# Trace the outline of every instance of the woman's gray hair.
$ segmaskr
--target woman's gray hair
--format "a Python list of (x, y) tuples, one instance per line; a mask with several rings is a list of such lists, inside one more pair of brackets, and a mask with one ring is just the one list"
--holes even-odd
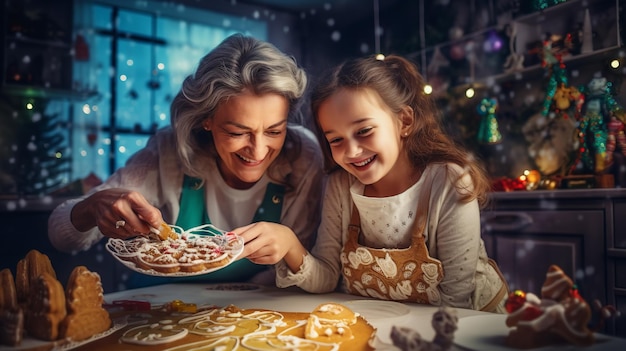
[[(216, 154), (211, 133), (203, 130), (203, 121), (208, 118), (213, 118), (215, 111), (221, 102), (231, 97), (239, 95), (246, 89), (257, 94), (274, 93), (284, 96), (289, 101), (290, 115), (295, 113), (306, 88), (307, 80), (304, 70), (298, 67), (294, 58), (285, 54), (270, 43), (240, 34), (234, 34), (226, 39), (200, 60), (197, 70), (185, 79), (179, 92), (173, 100), (171, 106), (171, 124), (175, 134), (178, 153), (185, 170), (192, 176), (200, 176), (194, 163), (194, 154), (207, 152)], [(287, 141), (291, 139), (288, 132)], [(281, 156), (288, 157), (281, 152)]]

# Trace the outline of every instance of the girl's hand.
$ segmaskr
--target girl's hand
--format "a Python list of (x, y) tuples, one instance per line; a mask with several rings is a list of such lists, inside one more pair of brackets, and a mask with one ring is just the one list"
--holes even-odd
[(306, 253), (306, 249), (304, 248), (295, 234), (290, 228), (284, 225), (270, 222), (257, 222), (246, 226), (235, 229), (232, 232), (240, 236), (244, 241), (244, 249), (240, 257), (244, 257), (257, 264), (276, 264), (283, 258), (292, 271), (297, 271), (302, 263), (303, 257)]
[(125, 239), (139, 235), (147, 235), (150, 231), (150, 227), (158, 228), (163, 221), (160, 211), (149, 203), (141, 193), (125, 189), (113, 188), (97, 192), (75, 205), (72, 211), (71, 220), (77, 230), (85, 231), (97, 226), (104, 235), (113, 238)]

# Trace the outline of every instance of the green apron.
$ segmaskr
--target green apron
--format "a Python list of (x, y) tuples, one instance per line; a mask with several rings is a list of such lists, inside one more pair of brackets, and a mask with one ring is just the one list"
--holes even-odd
[[(226, 267), (211, 273), (189, 277), (157, 277), (134, 273), (128, 278), (127, 289), (162, 284), (180, 282), (203, 282), (207, 283), (230, 282), (245, 282), (261, 271), (268, 269), (268, 265), (258, 265), (244, 258), (235, 261)], [(191, 228), (205, 224), (211, 224), (206, 205), (204, 193), (204, 187), (198, 187), (200, 180), (185, 175), (180, 201), (180, 211), (175, 224), (185, 230)], [(268, 183), (262, 203), (256, 211), (251, 223), (263, 221), (276, 223), (280, 223), (284, 193), (284, 186), (272, 183)]]

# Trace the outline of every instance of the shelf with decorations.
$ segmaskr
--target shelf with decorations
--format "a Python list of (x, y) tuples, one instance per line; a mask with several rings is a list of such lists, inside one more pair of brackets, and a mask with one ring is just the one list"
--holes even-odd
[[(560, 51), (563, 60), (567, 65), (583, 63), (596, 59), (604, 59), (610, 54), (616, 65), (624, 65), (626, 61), (622, 46), (618, 17), (619, 0), (568, 0), (544, 9), (517, 17), (511, 14), (501, 14), (494, 24), (463, 35), (463, 30), (453, 27), (450, 31), (450, 40), (432, 45), (406, 55), (420, 65), (426, 79), (431, 85), (433, 94), (446, 93), (450, 90), (466, 89), (471, 85), (475, 87), (490, 87), (499, 82), (509, 80), (522, 79), (527, 75), (534, 77), (543, 72), (542, 61), (544, 45), (551, 46), (553, 51)], [(585, 27), (587, 13), (589, 22)]]
[[(442, 121), (454, 137), (481, 156), (492, 178), (512, 180), (513, 186), (504, 190), (568, 187), (601, 187), (626, 186), (626, 143), (620, 141), (619, 135), (608, 131), (609, 122), (616, 124), (626, 122), (623, 97), (626, 56), (621, 37), (619, 0), (567, 0), (547, 8), (517, 16), (510, 13), (498, 15), (497, 25), (484, 26), (465, 35), (462, 30), (450, 30), (450, 41), (437, 43), (407, 56), (419, 64), (432, 93), (442, 108)], [(587, 100), (598, 100), (601, 95), (605, 105), (602, 109), (606, 139), (594, 140), (590, 130), (583, 131), (588, 107)], [(562, 87), (579, 93), (577, 98), (567, 96), (568, 110), (563, 110), (556, 106)], [(595, 167), (603, 161), (587, 156), (603, 145), (609, 146), (604, 155), (605, 167)], [(588, 86), (602, 77), (605, 83), (601, 92), (591, 93)], [(537, 181), (529, 182), (526, 174), (530, 172)], [(616, 158), (605, 154), (614, 151)], [(548, 1), (534, 1), (535, 5)]]
[(1, 79), (1, 94), (18, 97), (80, 101), (93, 97), (95, 92), (88, 87), (78, 87), (76, 81), (74, 67), (79, 60), (81, 52), (77, 41), (73, 39), (72, 19), (73, 10), (71, 1), (56, 4), (40, 0), (24, 2), (20, 0), (6, 0), (3, 4), (3, 15), (0, 20), (3, 33), (2, 42), (4, 49), (0, 60), (2, 64)]

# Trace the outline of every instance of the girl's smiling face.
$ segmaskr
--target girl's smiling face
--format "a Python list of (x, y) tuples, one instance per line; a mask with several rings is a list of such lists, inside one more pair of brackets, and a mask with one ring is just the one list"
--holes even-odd
[(320, 105), (317, 116), (319, 124), (329, 144), (333, 159), (337, 164), (356, 177), (364, 184), (372, 186), (377, 189), (376, 193), (381, 196), (402, 192), (406, 181), (400, 180), (412, 170), (406, 154), (402, 149), (402, 134), (406, 128), (398, 117), (388, 109), (379, 96), (374, 90), (367, 88), (361, 89), (341, 89), (332, 95)]
[(212, 119), (205, 120), (204, 127), (212, 132), (215, 147), (219, 156), (218, 165), (222, 176), (228, 185), (237, 189), (245, 189), (250, 187), (260, 179), (274, 160), (278, 157), (285, 141), (287, 129), (287, 121), (289, 106), (287, 99), (279, 94), (271, 94), (256, 95), (250, 92), (245, 92), (240, 95), (232, 97), (220, 104)]

